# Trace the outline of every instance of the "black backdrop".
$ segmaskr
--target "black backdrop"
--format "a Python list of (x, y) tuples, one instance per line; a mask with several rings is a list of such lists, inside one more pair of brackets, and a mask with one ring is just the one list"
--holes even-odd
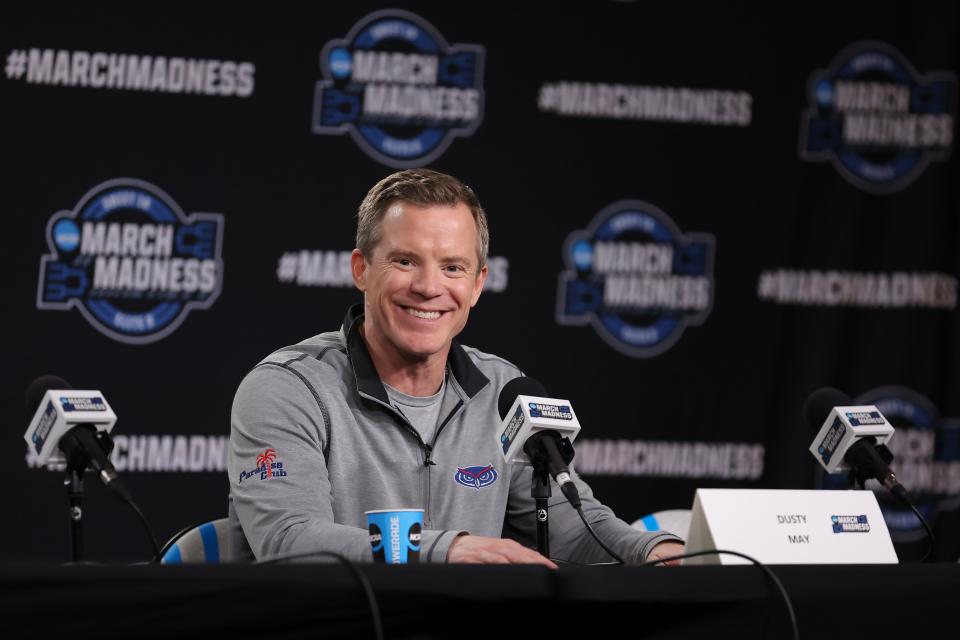
[[(897, 80), (907, 88), (939, 79), (940, 113), (956, 116), (957, 10), (952, 3), (864, 3), (842, 12), (828, 3), (788, 9), (606, 1), (565, 7), (546, 2), (520, 9), (444, 3), (402, 3), (405, 18), (451, 43), (481, 47), (474, 79), (482, 108), (473, 132), (455, 138), (429, 164), (473, 185), (489, 214), (496, 276), (473, 313), (462, 342), (505, 356), (573, 404), (583, 425), (578, 465), (601, 498), (629, 521), (656, 510), (689, 507), (696, 487), (814, 488), (822, 483), (807, 448), (813, 435), (799, 411), (810, 391), (827, 384), (878, 403), (908, 437), (896, 452), (932, 520), (960, 493), (960, 324), (956, 306), (960, 240), (955, 132), (919, 153), (921, 161), (906, 179), (868, 184), (805, 151), (804, 129), (816, 74), (851, 61), (861, 46), (873, 47), (915, 75)], [(244, 373), (267, 352), (339, 325), (346, 307), (360, 297), (328, 268), (313, 274), (328, 284), (297, 283), (300, 251), (332, 264), (353, 247), (353, 212), (368, 187), (395, 168), (366, 152), (351, 136), (313, 132), (316, 84), (324, 80), (320, 52), (376, 11), (399, 6), (357, 2), (346, 5), (231, 7), (76, 8), (10, 12), (0, 25), (6, 73), (0, 83), (6, 278), (4, 395), (12, 415), (2, 443), (8, 519), (2, 547), (4, 560), (67, 561), (70, 549), (61, 472), (35, 466), (24, 453), (23, 395), (31, 380), (48, 372), (104, 393), (117, 412), (118, 466), (162, 539), (185, 525), (225, 513), (227, 480), (219, 452), (228, 433), (232, 394)], [(105, 334), (77, 309), (40, 308), (41, 257), (52, 254), (47, 223), (105, 182), (133, 178), (166, 193), (184, 211), (222, 214), (220, 295), (163, 336), (133, 344)], [(560, 324), (557, 306), (566, 240), (611, 204), (637, 200), (662, 212), (680, 234), (707, 237), (714, 257), (692, 275), (707, 279), (710, 293), (700, 316), (658, 353), (625, 354), (588, 325)], [(168, 74), (151, 91), (131, 86), (128, 77), (97, 88), (76, 52), (158, 58), (249, 63), (250, 87), (230, 86), (223, 63), (214, 89), (178, 90)], [(87, 484), (88, 556), (96, 560), (145, 560), (149, 550), (133, 517), (91, 478)], [(679, 100), (654, 115), (621, 115), (584, 95), (603, 84), (662, 89)], [(790, 283), (830, 272), (867, 291), (839, 302), (815, 287), (789, 297)], [(684, 111), (683, 99), (710, 100), (709, 90), (747, 103), (740, 122), (724, 121), (720, 111)], [(884, 163), (911, 162), (909, 145), (888, 144), (870, 149), (840, 148), (835, 155)], [(885, 296), (882, 288), (901, 274), (922, 274), (912, 293)], [(620, 317), (639, 325), (671, 314), (646, 308)], [(402, 136), (423, 123), (394, 121), (384, 130)], [(564, 112), (557, 95), (580, 106)]]

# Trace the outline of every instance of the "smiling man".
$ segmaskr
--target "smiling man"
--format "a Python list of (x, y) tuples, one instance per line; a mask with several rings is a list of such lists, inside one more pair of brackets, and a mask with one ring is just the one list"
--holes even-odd
[(400, 200), (392, 201), (378, 221), (376, 213), (377, 191), (372, 203), (369, 198), (361, 209), (359, 244), (351, 256), (354, 282), (364, 294), (364, 322), (359, 329), (383, 382), (412, 396), (433, 395), (439, 388), (453, 339), (465, 326), (470, 310), (479, 298), (487, 272), (483, 256), (486, 240), (481, 245), (471, 209), (462, 202), (424, 207)]
[[(332, 551), (356, 561), (372, 561), (364, 513), (368, 510), (411, 508), (424, 509), (421, 562), (528, 563), (557, 566), (532, 549), (536, 527), (530, 468), (504, 465), (496, 441), (499, 390), (522, 372), (503, 359), (460, 344), (456, 341), (483, 289), (489, 240), (486, 217), (472, 189), (451, 176), (421, 168), (388, 175), (371, 189), (358, 209), (357, 247), (352, 254), (352, 276), (365, 301), (349, 309), (340, 330), (319, 335), (270, 354), (245, 377), (234, 399), (228, 468), (231, 484), (229, 557), (234, 560), (261, 560)], [(682, 552), (682, 544), (671, 534), (639, 532), (614, 516), (573, 472), (587, 517), (608, 545), (629, 561), (655, 560)], [(610, 560), (590, 536), (558, 489), (551, 513), (551, 549), (557, 558), (575, 562), (601, 562)], [(264, 466), (263, 451), (272, 450), (274, 458)]]

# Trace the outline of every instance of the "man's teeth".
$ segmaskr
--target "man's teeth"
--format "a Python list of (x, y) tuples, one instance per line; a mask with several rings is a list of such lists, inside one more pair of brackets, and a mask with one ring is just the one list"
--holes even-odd
[(407, 313), (416, 317), (424, 319), (436, 319), (440, 317), (440, 312), (436, 311), (422, 311), (408, 307), (405, 309)]

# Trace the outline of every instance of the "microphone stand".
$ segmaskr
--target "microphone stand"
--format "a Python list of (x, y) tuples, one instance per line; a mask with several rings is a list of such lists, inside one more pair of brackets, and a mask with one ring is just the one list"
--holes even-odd
[(537, 550), (543, 556), (549, 558), (549, 512), (548, 501), (552, 494), (550, 480), (549, 457), (538, 437), (530, 437), (524, 445), (524, 450), (530, 460), (533, 470), (531, 494), (535, 502), (535, 510), (537, 537)]
[[(72, 556), (72, 563), (80, 563), (84, 561), (83, 512), (82, 507), (84, 487), (84, 474), (91, 462), (91, 456), (81, 444), (76, 435), (69, 432), (61, 438), (59, 446), (65, 457), (67, 470), (64, 484), (67, 488), (68, 498), (68, 514), (70, 521)], [(107, 456), (113, 449), (113, 441), (104, 431), (98, 439), (103, 443)]]
[(865, 481), (855, 469), (850, 469), (848, 476), (848, 482), (852, 485), (853, 489), (858, 490), (865, 490)]
[(531, 494), (534, 499), (536, 510), (537, 550), (543, 556), (549, 558), (549, 528), (548, 501), (552, 494), (549, 475), (545, 459), (534, 460), (533, 477)]
[(562, 438), (555, 432), (536, 433), (526, 441), (523, 448), (529, 459), (533, 468), (533, 477), (531, 489), (531, 494), (535, 501), (537, 525), (537, 548), (539, 553), (549, 559), (549, 516), (548, 501), (552, 494), (551, 482), (551, 452), (555, 461), (562, 459), (564, 464), (569, 464), (574, 456), (573, 449), (568, 438)]
[(67, 488), (69, 509), (68, 514), (70, 520), (72, 563), (79, 563), (83, 561), (84, 557), (83, 524), (83, 512), (82, 508), (83, 496), (83, 475), (86, 468), (86, 463), (82, 466), (69, 462), (64, 483)]

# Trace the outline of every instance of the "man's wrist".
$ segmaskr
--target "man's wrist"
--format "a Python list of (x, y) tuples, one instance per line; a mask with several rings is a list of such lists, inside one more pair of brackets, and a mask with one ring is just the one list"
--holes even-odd
[[(437, 541), (435, 547), (430, 554), (430, 557), (437, 558), (443, 558), (442, 562), (450, 562), (450, 551), (461, 537), (470, 535), (470, 531), (451, 531), (441, 534), (441, 539)], [(453, 536), (447, 536), (447, 533), (453, 533)]]

